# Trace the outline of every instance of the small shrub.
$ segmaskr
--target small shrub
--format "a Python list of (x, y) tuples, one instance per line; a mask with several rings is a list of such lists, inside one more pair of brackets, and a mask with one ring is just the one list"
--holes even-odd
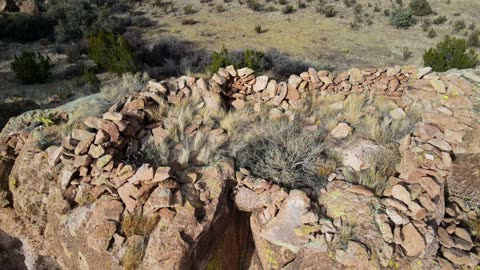
[(422, 30), (426, 32), (427, 31), (428, 31), (430, 27), (432, 24), (432, 23), (429, 19), (426, 19), (422, 20)]
[(255, 25), (254, 29), (256, 33), (261, 34), (259, 33), (263, 33), (263, 30), (261, 25), (260, 24), (256, 24), (258, 25)]
[(428, 31), (427, 36), (427, 37), (431, 38), (435, 38), (437, 35), (436, 31), (432, 28)]
[(468, 38), (467, 42), (469, 46), (474, 47), (480, 47), (480, 38), (479, 40), (480, 35), (480, 31), (474, 31), (472, 32), (471, 32)]
[(53, 22), (47, 18), (40, 16), (31, 16), (26, 14), (20, 13), (7, 14), (9, 15), (0, 16), (0, 38), (23, 42), (29, 42), (38, 40), (42, 38), (47, 38), (52, 36), (53, 30)]
[(444, 23), (448, 20), (446, 16), (440, 16), (436, 17), (433, 21), (433, 24), (439, 25)]
[(302, 2), (304, 1), (299, 0), (297, 3), (297, 5), (299, 9), (303, 9), (307, 7), (306, 3)]
[(467, 51), (467, 42), (463, 39), (452, 38), (447, 36), (444, 41), (437, 44), (435, 48), (431, 48), (423, 54), (424, 65), (432, 67), (433, 70), (437, 72), (443, 72), (453, 68), (462, 69), (470, 68), (474, 68), (478, 63), (478, 55), (472, 50)]
[(230, 60), (230, 56), (228, 50), (224, 47), (223, 46), (220, 52), (213, 52), (211, 58), (211, 62), (206, 68), (206, 72), (212, 74), (218, 71), (220, 68), (229, 66), (234, 64), (232, 60)]
[(265, 56), (263, 52), (256, 51), (248, 49), (244, 51), (244, 55), (243, 66), (247, 67), (255, 71), (261, 71), (264, 66), (264, 58)]
[(236, 153), (237, 157), (236, 159), (240, 166), (250, 169), (254, 175), (267, 179), (288, 188), (296, 188), (310, 186), (320, 186), (325, 184), (326, 178), (318, 175), (317, 166), (326, 160), (324, 137), (326, 132), (322, 130), (311, 131), (303, 128), (300, 123), (292, 123), (287, 120), (282, 119), (277, 121), (266, 121), (250, 129), (256, 134), (248, 139), (245, 147)]
[(413, 53), (410, 51), (408, 47), (403, 47), (402, 50), (402, 55), (403, 61), (408, 61), (411, 57)]
[(429, 2), (426, 0), (411, 0), (409, 4), (409, 6), (412, 11), (413, 15), (418, 16), (423, 16), (432, 14), (432, 9)]
[(287, 5), (288, 4), (288, 0), (280, 0), (277, 2), (281, 5)]
[(184, 14), (191, 15), (189, 14), (193, 14), (197, 12), (197, 10), (195, 10), (191, 4), (187, 4), (189, 5), (184, 6), (183, 10)]
[(385, 17), (389, 17), (390, 15), (390, 10), (389, 9), (385, 9), (383, 13)]
[(343, 0), (343, 2), (345, 5), (345, 6), (349, 8), (356, 4), (356, 0)]
[(397, 7), (397, 8), (393, 10), (390, 16), (390, 23), (398, 28), (408, 28), (416, 23), (416, 21), (411, 12), (409, 9), (401, 7)]
[(476, 29), (476, 24), (472, 22), (469, 26), (469, 28), (468, 26), (469, 30), (473, 30), (472, 31)]
[(264, 9), (264, 5), (263, 5), (257, 0), (247, 0), (247, 4), (248, 8), (254, 11), (262, 11)]
[(455, 21), (453, 27), (453, 32), (456, 33), (457, 33), (465, 29), (466, 27), (466, 25), (464, 21), (462, 20), (457, 20), (459, 21)]
[(85, 69), (83, 76), (83, 79), (87, 84), (91, 91), (92, 92), (98, 92), (100, 88), (101, 82), (97, 77), (95, 74), (94, 70), (90, 69)]
[(36, 83), (42, 83), (46, 81), (50, 74), (50, 68), (53, 66), (50, 64), (50, 60), (49, 56), (45, 57), (39, 54), (35, 54), (27, 51), (25, 51), (19, 56), (15, 56), (13, 62), (11, 63), (11, 67), (14, 72), (19, 79), (25, 83), (29, 84)]
[(293, 6), (291, 5), (287, 5), (282, 9), (282, 13), (285, 14), (290, 14), (295, 12), (295, 10)]
[(334, 7), (335, 6), (330, 5), (327, 5), (317, 8), (317, 11), (324, 14), (327, 18), (335, 17), (337, 13), (337, 12)]
[(135, 73), (138, 69), (137, 63), (133, 54), (122, 35), (111, 33), (113, 32), (100, 31), (98, 34), (89, 38), (89, 57), (94, 61), (103, 69), (120, 75), (127, 72)]
[(376, 5), (373, 10), (373, 11), (378, 13), (379, 12), (381, 11), (380, 7), (377, 5)]
[(67, 54), (67, 61), (71, 63), (74, 63), (80, 59), (85, 48), (79, 43), (71, 43), (73, 44), (69, 44), (64, 47), (64, 52), (66, 56)]
[(155, 227), (159, 219), (159, 216), (153, 216), (149, 218), (143, 215), (141, 211), (135, 211), (130, 215), (126, 216), (122, 222), (122, 229), (127, 237), (135, 235), (147, 236)]
[(188, 19), (183, 19), (181, 23), (183, 25), (193, 25), (198, 23), (199, 22), (191, 18), (186, 18)]
[(362, 12), (363, 10), (363, 6), (360, 4), (356, 4), (354, 7), (354, 11), (358, 14)]
[(222, 4), (217, 4), (215, 8), (217, 12), (221, 13), (226, 11), (226, 9), (224, 5)]

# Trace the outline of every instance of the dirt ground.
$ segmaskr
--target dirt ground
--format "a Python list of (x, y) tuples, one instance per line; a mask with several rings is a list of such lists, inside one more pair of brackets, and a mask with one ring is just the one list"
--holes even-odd
[[(480, 0), (454, 0), (449, 4), (444, 0), (430, 0), (432, 8), (438, 14), (422, 17), (432, 19), (444, 14), (449, 20), (442, 25), (432, 25), (438, 36), (430, 39), (422, 29), (422, 18), (415, 26), (408, 29), (397, 29), (389, 23), (389, 18), (384, 15), (383, 10), (392, 8), (393, 0), (371, 1), (356, 1), (364, 6), (360, 16), (364, 22), (359, 30), (352, 30), (350, 25), (355, 15), (353, 7), (347, 8), (342, 1), (325, 1), (329, 4), (333, 5), (338, 12), (334, 18), (328, 18), (316, 11), (317, 1), (304, 1), (308, 7), (298, 10), (297, 1), (289, 1), (297, 11), (291, 14), (283, 14), (281, 10), (283, 6), (269, 1), (268, 6), (274, 6), (279, 11), (269, 12), (255, 12), (247, 8), (246, 4), (241, 5), (236, 1), (225, 3), (219, 0), (201, 4), (198, 0), (173, 1), (177, 11), (167, 14), (161, 8), (149, 6), (140, 6), (137, 11), (158, 22), (157, 26), (146, 29), (143, 37), (148, 41), (155, 41), (167, 35), (190, 41), (207, 50), (218, 50), (223, 46), (230, 50), (237, 50), (251, 48), (264, 51), (269, 48), (277, 48), (280, 52), (316, 65), (340, 71), (354, 66), (358, 67), (387, 66), (398, 64), (414, 64), (419, 66), (423, 64), (422, 55), (425, 50), (432, 47), (446, 35), (452, 35), (453, 21), (464, 20), (468, 27), (456, 35), (465, 38), (465, 32), (471, 23), (480, 21)], [(412, 52), (411, 58), (404, 61), (402, 52), (404, 47)], [(197, 13), (184, 15), (184, 8), (189, 4)], [(199, 22), (193, 25), (182, 25), (184, 19), (192, 19)], [(258, 24), (266, 31), (258, 35), (253, 29)], [(216, 10), (217, 5), (222, 5), (226, 11), (220, 13)], [(365, 23), (369, 18), (373, 22), (372, 26)], [(377, 13), (373, 10), (378, 6)]]

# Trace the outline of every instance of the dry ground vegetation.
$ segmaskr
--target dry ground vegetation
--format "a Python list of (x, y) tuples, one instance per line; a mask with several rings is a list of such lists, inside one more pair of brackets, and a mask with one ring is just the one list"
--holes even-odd
[[(425, 50), (433, 46), (447, 35), (451, 35), (465, 38), (479, 29), (475, 24), (480, 20), (480, 2), (475, 0), (428, 0), (433, 10), (432, 15), (417, 17), (417, 24), (407, 29), (398, 29), (390, 24), (389, 17), (394, 8), (401, 5), (407, 8), (410, 0), (260, 0), (187, 0), (179, 1), (157, 0), (140, 4), (137, 8), (137, 12), (159, 22), (160, 27), (153, 27), (146, 30), (143, 36), (145, 40), (152, 42), (168, 35), (184, 40), (194, 42), (202, 48), (219, 51), (224, 46), (231, 51), (242, 50), (246, 47), (261, 51), (266, 51), (272, 48), (295, 59), (299, 59), (319, 69), (336, 70), (344, 70), (352, 66), (364, 67), (377, 66), (392, 66), (396, 64), (410, 64), (423, 65), (422, 56)], [(327, 15), (326, 9), (333, 9), (333, 14)]]
[[(346, 98), (341, 95), (323, 95), (307, 99), (290, 114), (272, 116), (270, 107), (264, 106), (260, 111), (251, 106), (239, 111), (223, 108), (214, 110), (207, 106), (200, 95), (195, 92), (191, 96), (174, 106), (166, 102), (148, 113), (157, 121), (161, 121), (166, 125), (167, 138), (156, 144), (152, 138), (148, 143), (141, 146), (142, 151), (126, 154), (128, 162), (141, 164), (148, 162), (155, 166), (178, 166), (185, 169), (194, 164), (213, 164), (225, 157), (234, 157), (238, 166), (248, 168), (256, 175), (290, 188), (322, 186), (326, 183), (328, 176), (334, 172), (342, 172), (349, 181), (361, 183), (378, 193), (382, 192), (398, 161), (398, 141), (405, 135), (410, 133), (420, 116), (413, 110), (407, 110), (405, 119), (393, 119), (389, 113), (398, 106), (394, 102), (383, 97), (377, 97), (364, 94), (354, 94)], [(366, 139), (380, 146), (376, 151), (371, 153), (371, 167), (359, 173), (347, 170), (342, 164), (343, 157), (340, 152), (334, 151), (360, 138)], [(193, 136), (187, 127), (197, 124), (208, 126), (212, 129), (223, 128), (227, 134), (215, 141), (200, 129)], [(353, 129), (353, 135), (345, 139), (335, 139), (329, 133), (341, 122), (348, 123)], [(114, 87), (108, 87), (101, 92), (107, 96), (114, 96), (110, 93)], [(138, 84), (140, 77), (130, 78), (123, 82), (134, 82)], [(90, 113), (85, 111), (83, 118)]]

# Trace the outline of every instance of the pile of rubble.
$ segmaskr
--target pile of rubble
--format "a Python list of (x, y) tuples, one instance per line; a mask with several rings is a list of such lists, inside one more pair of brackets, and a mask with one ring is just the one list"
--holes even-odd
[[(222, 225), (235, 223), (233, 211), (228, 208), (230, 187), (235, 184), (233, 200), (240, 211), (252, 213), (249, 222), (261, 267), (278, 269), (290, 263), (294, 267), (307, 267), (313, 255), (326, 256), (346, 267), (369, 269), (391, 266), (392, 262), (411, 262), (416, 259), (429, 266), (450, 269), (466, 266), (473, 268), (478, 264), (480, 254), (466, 225), (471, 221), (478, 220), (477, 213), (461, 201), (444, 197), (446, 180), (452, 173), (452, 155), (465, 150), (464, 139), (474, 123), (471, 100), (472, 85), (457, 75), (437, 74), (429, 68), (417, 69), (411, 66), (382, 69), (353, 69), (335, 76), (327, 72), (310, 69), (299, 76), (293, 75), (285, 82), (277, 82), (265, 76), (257, 76), (249, 68), (237, 69), (231, 66), (220, 70), (209, 80), (186, 77), (160, 82), (150, 81), (142, 91), (123, 98), (101, 116), (87, 118), (84, 122), (86, 128), (73, 130), (59, 146), (50, 146), (44, 151), (38, 147), (37, 141), (26, 131), (13, 134), (0, 143), (0, 153), (4, 165), (0, 167), (0, 176), (10, 174), (9, 188), (14, 197), (28, 196), (31, 191), (26, 185), (36, 178), (47, 179), (39, 186), (40, 194), (51, 194), (44, 197), (31, 196), (26, 203), (14, 198), (14, 209), (25, 209), (26, 216), (33, 206), (43, 210), (42, 223), (56, 223), (43, 229), (67, 226), (61, 234), (64, 239), (82, 240), (68, 224), (89, 216), (81, 222), (96, 224), (86, 235), (88, 247), (78, 247), (85, 264), (98, 266), (98, 257), (114, 253), (111, 264), (118, 268), (128, 242), (119, 225), (126, 216), (139, 212), (148, 217), (158, 215), (161, 219), (146, 245), (143, 267), (152, 267), (162, 263), (170, 268), (200, 266), (205, 267), (214, 261), (224, 266), (236, 260), (232, 256), (222, 264), (216, 260), (221, 254), (205, 254), (213, 249), (228, 257), (230, 246), (221, 240), (208, 244), (213, 232), (218, 233)], [(211, 109), (232, 108), (240, 111), (249, 103), (259, 112), (262, 106), (274, 107), (276, 113), (286, 113), (306, 96), (336, 93), (346, 95), (364, 92), (392, 97), (403, 113), (408, 107), (419, 106), (424, 118), (417, 124), (413, 133), (400, 141), (401, 162), (397, 169), (397, 177), (392, 177), (382, 196), (378, 197), (365, 187), (348, 183), (339, 170), (330, 176), (328, 185), (321, 189), (290, 190), (256, 177), (243, 168), (235, 172), (233, 161), (223, 161), (221, 166), (212, 167), (193, 158), (191, 168), (183, 168), (174, 160), (163, 166), (133, 162), (128, 158), (152, 139), (157, 145), (167, 138), (168, 127), (176, 119), (157, 119), (154, 112), (167, 103), (176, 106), (194, 93), (200, 93), (204, 105)], [(187, 136), (194, 136), (199, 129), (206, 134), (210, 143), (228, 139), (224, 129), (198, 119), (185, 126)], [(49, 211), (50, 201), (58, 195), (68, 204), (60, 207), (63, 216), (55, 217)], [(55, 246), (56, 257), (65, 265), (70, 265), (63, 249)], [(341, 127), (332, 132), (340, 139), (349, 136), (353, 129), (349, 125), (344, 133)], [(346, 229), (354, 230), (355, 239), (346, 237)], [(101, 252), (95, 256), (87, 252), (88, 248)], [(228, 234), (241, 238), (228, 227)], [(3, 206), (10, 205), (5, 194)], [(238, 253), (245, 244), (239, 240)], [(179, 152), (182, 146), (178, 144), (174, 149)], [(100, 228), (108, 223), (108, 231)], [(146, 241), (144, 235), (137, 241)], [(7, 158), (12, 164), (5, 166)], [(43, 169), (35, 171), (33, 165)]]

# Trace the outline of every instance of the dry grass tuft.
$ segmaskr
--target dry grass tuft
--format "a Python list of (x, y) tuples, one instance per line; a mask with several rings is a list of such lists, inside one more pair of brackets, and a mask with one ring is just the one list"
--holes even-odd
[(370, 167), (364, 170), (357, 172), (346, 171), (345, 174), (346, 179), (351, 182), (355, 182), (359, 184), (367, 187), (373, 191), (376, 195), (381, 196), (384, 190), (388, 185), (388, 181), (390, 177), (395, 175), (396, 171), (396, 166), (400, 161), (400, 154), (395, 146), (388, 148), (384, 148), (371, 154), (369, 159), (370, 163)]
[(327, 145), (324, 140), (327, 133), (322, 129), (314, 130), (308, 130), (303, 128), (301, 121), (297, 120), (290, 122), (285, 119), (280, 119), (275, 121), (265, 120), (256, 122), (253, 126), (250, 126), (248, 131), (252, 136), (239, 142), (234, 143), (238, 148), (232, 151), (238, 162), (240, 167), (247, 167), (256, 175), (287, 187), (292, 188), (323, 185), (326, 180), (324, 176), (320, 176), (317, 171), (319, 162), (327, 158), (325, 152)]
[(125, 269), (126, 270), (133, 270), (138, 269), (138, 268), (142, 262), (145, 252), (146, 245), (145, 243), (145, 239), (134, 239), (137, 241), (129, 241), (128, 244), (125, 254), (122, 261), (123, 261), (123, 265)]
[(363, 116), (364, 106), (366, 102), (366, 95), (364, 94), (352, 94), (347, 97), (343, 103), (344, 107), (343, 113), (347, 122), (351, 125), (353, 125), (357, 124), (362, 117)]
[(125, 217), (122, 222), (122, 229), (127, 237), (134, 235), (138, 235), (145, 236), (149, 234), (155, 227), (159, 219), (159, 216), (145, 217), (140, 210), (133, 213)]

